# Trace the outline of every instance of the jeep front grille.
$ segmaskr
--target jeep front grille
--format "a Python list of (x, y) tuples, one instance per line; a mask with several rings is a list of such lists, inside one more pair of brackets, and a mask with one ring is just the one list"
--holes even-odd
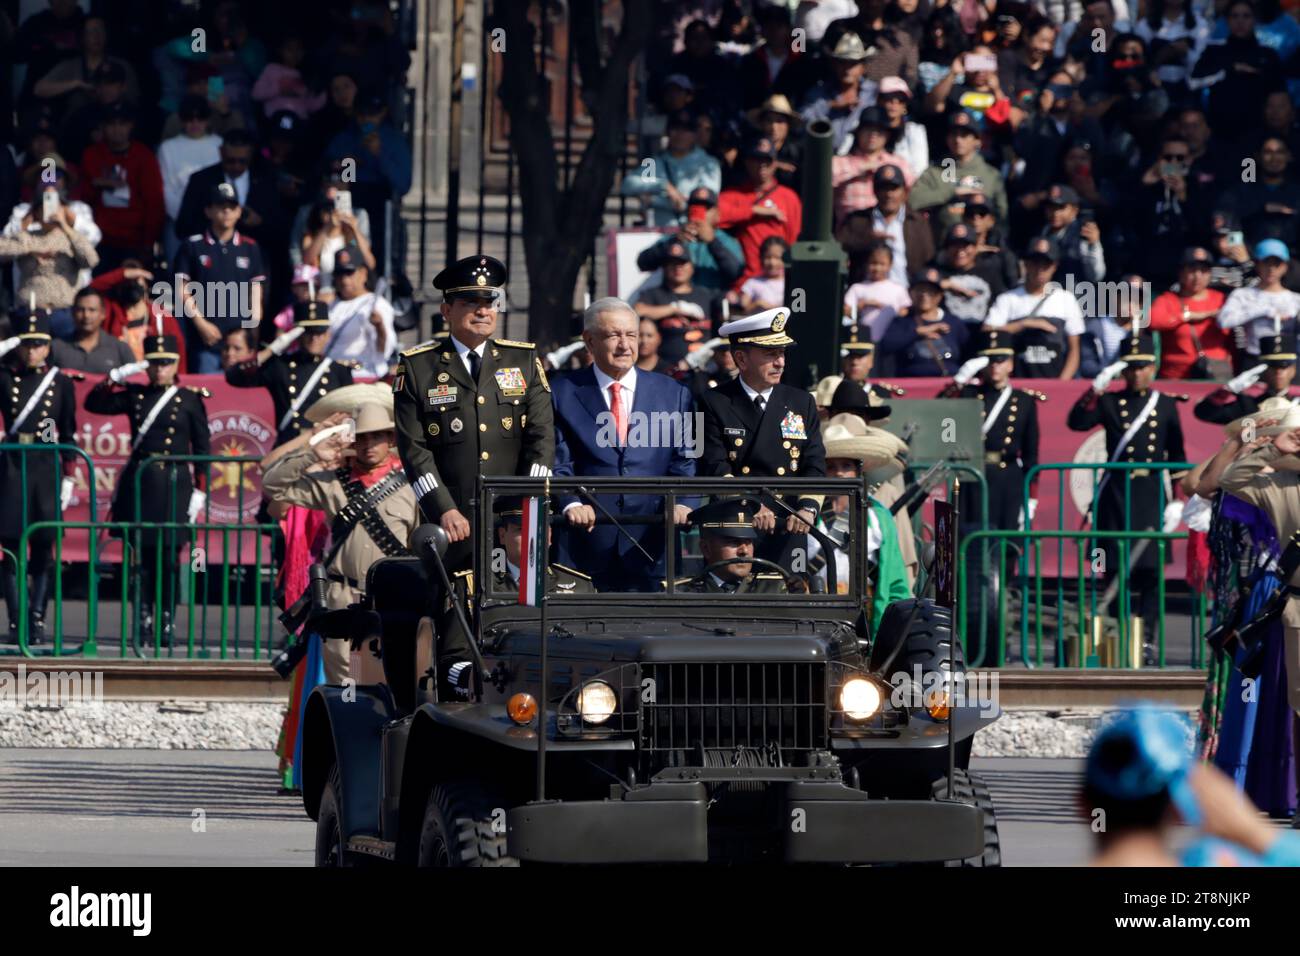
[(825, 664), (821, 663), (647, 663), (643, 666), (643, 698), (642, 748), (650, 752), (755, 749), (789, 751), (824, 749), (828, 744)]

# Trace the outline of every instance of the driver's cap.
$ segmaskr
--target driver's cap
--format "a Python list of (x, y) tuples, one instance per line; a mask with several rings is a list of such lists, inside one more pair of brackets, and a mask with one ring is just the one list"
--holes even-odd
[(696, 509), (692, 514), (692, 518), (700, 529), (702, 534), (739, 539), (756, 540), (758, 535), (753, 526), (753, 520), (759, 509), (759, 504), (751, 499), (739, 498), (728, 498), (715, 501)]

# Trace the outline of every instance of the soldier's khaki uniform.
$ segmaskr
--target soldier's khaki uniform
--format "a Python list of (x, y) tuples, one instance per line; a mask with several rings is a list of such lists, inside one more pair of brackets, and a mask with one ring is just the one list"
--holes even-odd
[[(1300, 528), (1300, 464), (1294, 456), (1284, 456), (1270, 443), (1232, 462), (1222, 473), (1219, 484), (1223, 490), (1263, 510), (1272, 519), (1279, 542), (1287, 543)], [(1284, 639), (1288, 701), (1293, 710), (1300, 714), (1300, 595), (1292, 592), (1283, 611), (1282, 620)], [(1291, 588), (1300, 588), (1300, 570), (1287, 583)], [(1275, 466), (1277, 470), (1266, 474), (1263, 468)], [(1296, 773), (1300, 777), (1300, 763)]]
[[(350, 469), (325, 467), (310, 449), (289, 454), (275, 462), (263, 475), (263, 489), (270, 499), (322, 511), (330, 522), (349, 501), (344, 485)], [(386, 556), (362, 523), (358, 521), (340, 548), (330, 567), (327, 600), (330, 609), (342, 609), (361, 600), (366, 575), (372, 564)], [(401, 544), (406, 547), (420, 521), (415, 495), (409, 484), (405, 484), (375, 504), (374, 509)], [(347, 676), (350, 648), (346, 641), (324, 641), (323, 656), (327, 683), (338, 684)]]

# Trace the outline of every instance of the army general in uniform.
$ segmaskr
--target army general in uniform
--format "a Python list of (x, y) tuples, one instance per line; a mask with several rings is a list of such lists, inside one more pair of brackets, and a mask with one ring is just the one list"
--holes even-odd
[[(72, 444), (76, 429), (76, 402), (72, 381), (48, 362), (51, 344), (50, 321), (45, 309), (14, 317), (17, 335), (3, 343), (3, 353), (16, 349), (16, 360), (0, 367), (0, 412), (3, 416), (3, 442), (32, 447), (44, 443)], [(59, 520), (72, 490), (72, 475), (77, 458), (74, 452), (0, 451), (0, 543), (5, 548), (3, 576), (4, 596), (8, 614), (10, 640), (17, 638), (19, 588), (28, 588), (27, 581), (18, 582), (16, 562), (23, 529), (38, 521)], [(28, 609), (31, 641), (36, 644), (44, 638), (44, 619), (52, 581), (54, 529), (35, 531), (28, 537), (30, 584)]]
[(470, 514), (480, 475), (549, 476), (554, 463), (555, 437), (549, 384), (534, 344), (494, 338), (507, 270), (490, 256), (471, 256), (443, 270), (433, 281), (445, 296), (440, 309), (451, 333), (442, 344), (428, 343), (403, 352), (393, 385), (399, 454), (425, 517), (443, 527), (453, 545), (445, 559), (452, 569), (469, 564)]
[[(128, 415), (131, 424), (132, 450), (113, 495), (112, 515), (115, 522), (166, 523), (195, 522), (205, 503), (206, 472), (202, 466), (193, 468), (189, 462), (146, 461), (154, 455), (210, 455), (209, 421), (203, 398), (207, 391), (178, 384), (178, 340), (173, 335), (151, 335), (145, 339), (148, 384), (126, 383), (122, 374), (136, 372), (136, 365), (118, 368), (86, 395), (85, 409), (99, 415)], [(177, 592), (176, 552), (190, 541), (189, 529), (152, 530), (146, 527), (138, 534), (143, 606), (142, 628), (145, 639), (151, 638), (155, 621), (159, 622), (164, 642), (171, 641), (172, 614)], [(157, 577), (159, 548), (161, 552), (162, 581)], [(153, 607), (161, 585), (162, 605)], [(137, 487), (140, 505), (136, 512)]]

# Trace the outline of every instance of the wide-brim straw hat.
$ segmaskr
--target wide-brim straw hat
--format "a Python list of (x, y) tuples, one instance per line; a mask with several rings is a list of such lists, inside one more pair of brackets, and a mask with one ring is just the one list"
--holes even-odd
[(310, 421), (318, 424), (339, 411), (351, 415), (356, 421), (356, 434), (395, 429), (393, 396), (390, 387), (377, 383), (357, 383), (331, 391), (311, 405), (304, 416)]
[(1259, 422), (1269, 419), (1279, 419), (1278, 425), (1256, 429), (1256, 434), (1262, 437), (1275, 436), (1300, 427), (1300, 409), (1288, 398), (1281, 396), (1273, 396), (1262, 401), (1255, 412), (1237, 419), (1225, 426), (1225, 432), (1230, 436), (1235, 438), (1240, 436), (1247, 421)]
[(907, 448), (897, 437), (886, 431), (868, 426), (865, 434), (857, 435), (843, 424), (831, 424), (822, 432), (827, 459), (841, 458), (860, 461), (864, 472), (885, 468), (891, 470), (896, 474), (903, 471), (904, 465), (899, 455)]
[(751, 124), (758, 126), (764, 114), (773, 113), (784, 116), (794, 125), (802, 124), (802, 116), (794, 110), (790, 101), (784, 94), (771, 94), (762, 104), (748, 111), (746, 115)]

